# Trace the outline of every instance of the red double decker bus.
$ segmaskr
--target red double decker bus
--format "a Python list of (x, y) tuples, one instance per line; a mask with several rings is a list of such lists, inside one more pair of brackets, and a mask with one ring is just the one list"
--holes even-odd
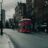
[(21, 32), (32, 32), (32, 23), (31, 19), (23, 19), (21, 20), (20, 20), (18, 25), (19, 27), (18, 31)]

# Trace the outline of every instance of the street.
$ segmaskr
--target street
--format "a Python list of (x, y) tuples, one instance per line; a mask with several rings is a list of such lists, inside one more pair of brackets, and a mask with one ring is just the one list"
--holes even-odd
[(21, 33), (16, 30), (8, 29), (4, 29), (3, 32), (9, 36), (15, 46), (15, 48), (17, 47), (18, 48), (48, 48), (48, 34), (44, 33), (33, 33), (35, 32), (31, 33)]
[(9, 0), (11, 1), (7, 0), (0, 0), (0, 48), (48, 48), (48, 0)]

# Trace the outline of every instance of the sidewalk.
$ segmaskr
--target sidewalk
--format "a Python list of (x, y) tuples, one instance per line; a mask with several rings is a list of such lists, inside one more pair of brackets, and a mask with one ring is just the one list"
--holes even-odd
[(0, 48), (14, 48), (14, 47), (8, 36), (5, 35), (5, 33), (2, 37), (0, 34)]

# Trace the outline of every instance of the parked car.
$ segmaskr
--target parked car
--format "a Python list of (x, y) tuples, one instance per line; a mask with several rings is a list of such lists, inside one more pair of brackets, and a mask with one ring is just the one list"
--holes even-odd
[(42, 31), (43, 32), (47, 32), (47, 23), (42, 23), (44, 24), (36, 24), (35, 26), (35, 30), (39, 32)]

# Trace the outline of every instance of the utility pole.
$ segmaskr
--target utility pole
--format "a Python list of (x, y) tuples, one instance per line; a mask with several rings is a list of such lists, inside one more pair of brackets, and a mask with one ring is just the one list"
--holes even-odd
[(1, 5), (1, 35), (3, 35), (3, 24), (2, 19), (3, 21), (2, 16), (2, 6), (3, 0), (2, 0)]

